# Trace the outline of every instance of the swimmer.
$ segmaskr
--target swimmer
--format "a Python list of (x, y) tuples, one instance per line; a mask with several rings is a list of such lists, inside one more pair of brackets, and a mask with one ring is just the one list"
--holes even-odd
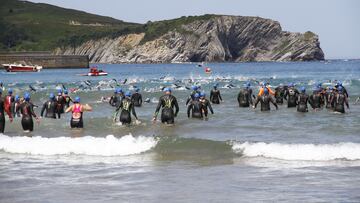
[(57, 104), (55, 100), (55, 95), (52, 93), (50, 93), (49, 98), (49, 100), (44, 103), (41, 112), (41, 117), (43, 117), (45, 111), (46, 111), (45, 116), (47, 118), (51, 118), (56, 119), (56, 116)]
[(309, 97), (306, 93), (306, 89), (305, 87), (301, 87), (300, 89), (301, 93), (298, 95), (297, 104), (297, 111), (300, 112), (308, 112), (308, 108), (307, 104), (309, 101)]
[(289, 83), (287, 90), (286, 90), (284, 95), (284, 99), (287, 100), (288, 106), (288, 108), (295, 107), (296, 107), (296, 103), (299, 93), (300, 92), (296, 89), (294, 84), (293, 83)]
[[(177, 117), (178, 111), (179, 113), (179, 108), (178, 103), (176, 97), (171, 94), (172, 90), (170, 88), (166, 88), (164, 89), (165, 95), (161, 96), (158, 103), (156, 110), (153, 117), (153, 121), (155, 122), (157, 118), (159, 112), (162, 107), (161, 118), (161, 122), (164, 123), (170, 124), (174, 124), (174, 118)], [(175, 107), (175, 111), (174, 113), (174, 109)]]
[(189, 119), (190, 117), (190, 111), (191, 113), (192, 118), (197, 118), (202, 119), (203, 117), (203, 108), (202, 104), (199, 100), (200, 96), (197, 92), (194, 96), (194, 100), (192, 100), (188, 106), (187, 113)]
[(210, 101), (214, 104), (220, 104), (220, 101), (223, 101), (220, 93), (220, 90), (218, 90), (217, 85), (216, 83), (213, 87), (213, 88), (210, 92)]
[(264, 92), (262, 96), (258, 96), (255, 102), (255, 105), (253, 106), (254, 110), (259, 102), (261, 103), (261, 111), (270, 111), (270, 101), (276, 108), (277, 111), (278, 107), (278, 106), (275, 101), (269, 94), (269, 92), (267, 88), (264, 88)]
[(71, 128), (83, 128), (83, 112), (88, 111), (92, 111), (92, 107), (87, 104), (83, 105), (80, 102), (80, 97), (76, 96), (73, 102), (73, 105), (69, 107), (65, 110), (66, 113), (71, 112), (72, 114), (70, 124)]
[(133, 114), (136, 120), (136, 122), (138, 122), (138, 118), (136, 114), (134, 104), (132, 100), (131, 99), (131, 93), (130, 91), (126, 92), (125, 97), (121, 102), (119, 106), (116, 110), (115, 117), (114, 115), (114, 119), (116, 122), (116, 118), (121, 108), (121, 111), (119, 121), (123, 124), (131, 124), (131, 116), (130, 111)]
[(349, 105), (348, 100), (344, 92), (343, 93), (343, 88), (342, 86), (338, 86), (337, 88), (337, 92), (333, 98), (331, 99), (333, 100), (335, 105), (334, 110), (335, 112), (344, 113), (345, 113), (345, 109), (344, 104), (348, 107), (346, 108), (349, 109)]
[(200, 93), (200, 98), (199, 100), (202, 104), (202, 108), (203, 106), (202, 110), (203, 114), (205, 117), (206, 119), (208, 115), (208, 109), (210, 110), (211, 114), (214, 114), (214, 112), (210, 102), (207, 98), (206, 100), (206, 94), (203, 92)]
[(131, 97), (132, 102), (133, 102), (135, 107), (141, 107), (142, 105), (143, 99), (142, 101), (142, 96), (139, 92), (140, 90), (141, 89), (137, 88), (136, 87), (135, 92)]
[(5, 127), (5, 112), (6, 112), (9, 118), (10, 122), (14, 121), (13, 120), (13, 116), (12, 116), (11, 112), (7, 111), (5, 108), (5, 102), (2, 97), (2, 89), (0, 89), (0, 133), (4, 133)]
[(241, 89), (239, 93), (237, 98), (239, 106), (240, 107), (249, 107), (253, 105), (252, 96), (252, 89), (250, 88), (250, 84), (249, 82), (245, 84), (244, 83), (244, 88)]
[(33, 131), (34, 127), (33, 118), (34, 116), (38, 123), (40, 122), (40, 121), (36, 114), (34, 112), (34, 106), (30, 101), (31, 97), (29, 93), (25, 93), (24, 96), (24, 102), (20, 104), (18, 111), (20, 111), (21, 112), (22, 118), (21, 122), (24, 132), (29, 132)]

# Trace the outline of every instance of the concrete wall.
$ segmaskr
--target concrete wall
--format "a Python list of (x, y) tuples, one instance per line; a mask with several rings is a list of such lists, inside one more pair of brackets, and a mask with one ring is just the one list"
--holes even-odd
[[(11, 63), (17, 62), (20, 61), (25, 61), (26, 63), (30, 63), (34, 65), (40, 65), (47, 69), (52, 68), (89, 68), (89, 59), (88, 55), (53, 55), (45, 53), (35, 53), (31, 52), (33, 53), (0, 53), (0, 64)], [(0, 68), (3, 68), (2, 65)]]

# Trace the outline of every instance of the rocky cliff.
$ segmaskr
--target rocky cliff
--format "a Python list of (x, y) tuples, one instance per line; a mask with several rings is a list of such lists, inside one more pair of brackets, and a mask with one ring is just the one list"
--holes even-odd
[(229, 61), (233, 62), (248, 61), (300, 61), (323, 60), (325, 55), (320, 47), (320, 43), (317, 35), (311, 32), (301, 33), (295, 33), (283, 31), (279, 23), (272, 20), (255, 17), (227, 16), (215, 16), (209, 19), (193, 21), (187, 24), (183, 24), (178, 28), (171, 30), (152, 40), (144, 40), (146, 33), (129, 34), (114, 38), (104, 38), (97, 40), (91, 40), (84, 43), (77, 47), (57, 48), (54, 53), (61, 54), (89, 54), (91, 62), (102, 63), (166, 63), (170, 62), (174, 63), (179, 62), (218, 62)]

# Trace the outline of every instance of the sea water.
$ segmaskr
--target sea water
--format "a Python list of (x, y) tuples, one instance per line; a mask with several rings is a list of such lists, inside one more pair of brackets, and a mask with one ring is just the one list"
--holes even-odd
[[(322, 62), (282, 63), (218, 63), (205, 65), (212, 69), (212, 74), (206, 74), (203, 67), (193, 64), (95, 64), (110, 74), (105, 77), (85, 77), (79, 75), (87, 71), (82, 69), (62, 70), (44, 70), (38, 73), (12, 73), (0, 72), (0, 79), (5, 85), (4, 95), (9, 87), (21, 95), (33, 86), (32, 101), (40, 107), (34, 110), (38, 115), (50, 92), (56, 93), (58, 88), (69, 88), (71, 97), (80, 96), (83, 102), (93, 106), (93, 111), (84, 113), (84, 130), (71, 130), (69, 125), (70, 115), (63, 115), (60, 120), (42, 119), (32, 133), (22, 133), (20, 118), (16, 118), (13, 123), (7, 121), (5, 134), (0, 136), (0, 202), (253, 202), (266, 201), (307, 202), (360, 202), (360, 104), (355, 104), (356, 98), (360, 96), (360, 60), (332, 60)], [(338, 80), (342, 81), (350, 95), (350, 109), (344, 114), (337, 114), (325, 109), (300, 114), (293, 108), (288, 109), (284, 103), (276, 112), (274, 106), (270, 112), (262, 112), (258, 109), (239, 108), (236, 100), (239, 89), (249, 80), (255, 93), (258, 89), (258, 82), (267, 81), (273, 88), (280, 84), (295, 83), (297, 87), (305, 86), (310, 94), (315, 83), (322, 82), (324, 87), (334, 85)], [(111, 96), (116, 86), (128, 91), (139, 87), (144, 98), (151, 100), (136, 110), (141, 123), (123, 127), (113, 122), (114, 109), (106, 102), (102, 102), (100, 98)], [(197, 83), (208, 94), (214, 84), (218, 84), (224, 102), (213, 106), (215, 114), (206, 121), (187, 118), (185, 102), (190, 92), (189, 87)], [(151, 120), (163, 87), (172, 87), (181, 109), (174, 126), (169, 127), (159, 123), (153, 124)]]

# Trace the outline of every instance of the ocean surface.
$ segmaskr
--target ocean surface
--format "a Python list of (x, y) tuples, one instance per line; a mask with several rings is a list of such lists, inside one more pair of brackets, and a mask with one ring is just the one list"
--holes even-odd
[[(212, 74), (205, 74), (204, 69), (196, 64), (96, 64), (110, 75), (105, 77), (91, 77), (79, 76), (85, 69), (61, 70), (44, 70), (38, 73), (12, 73), (0, 72), (0, 79), (7, 88), (11, 87), (20, 96), (32, 86), (37, 91), (32, 93), (32, 101), (41, 107), (50, 92), (56, 93), (56, 88), (64, 86), (70, 90), (76, 90), (70, 96), (80, 95), (83, 103), (87, 103), (93, 107), (93, 111), (84, 113), (84, 130), (71, 130), (69, 125), (70, 115), (65, 115), (59, 120), (42, 119), (39, 125), (35, 123), (35, 131), (27, 134), (22, 132), (20, 118), (16, 118), (13, 123), (7, 121), (4, 135), (0, 135), (0, 203), (34, 202), (206, 202), (360, 202), (360, 104), (355, 104), (356, 98), (360, 96), (360, 60), (333, 60), (322, 62), (282, 63), (224, 63), (207, 64), (212, 70)], [(246, 81), (250, 81), (255, 92), (259, 89), (256, 82), (267, 81), (273, 86), (294, 82), (298, 87), (306, 86), (309, 94), (316, 82), (322, 82), (324, 87), (335, 84), (336, 80), (341, 80), (350, 94), (350, 109), (344, 114), (337, 114), (325, 109), (300, 113), (283, 105), (266, 113), (248, 108), (239, 108), (236, 99), (238, 91)], [(119, 84), (125, 90), (140, 86), (144, 99), (149, 98), (151, 102), (136, 110), (141, 123), (123, 127), (111, 120), (114, 110), (108, 103), (101, 102), (101, 97), (109, 97)], [(215, 113), (206, 121), (187, 118), (185, 102), (190, 92), (185, 88), (198, 83), (208, 95), (213, 85), (218, 83), (224, 100), (220, 105), (213, 105)], [(154, 125), (151, 121), (162, 87), (173, 87), (173, 94), (178, 98), (180, 109), (175, 126), (169, 127), (158, 122)], [(40, 115), (40, 107), (35, 112)]]

